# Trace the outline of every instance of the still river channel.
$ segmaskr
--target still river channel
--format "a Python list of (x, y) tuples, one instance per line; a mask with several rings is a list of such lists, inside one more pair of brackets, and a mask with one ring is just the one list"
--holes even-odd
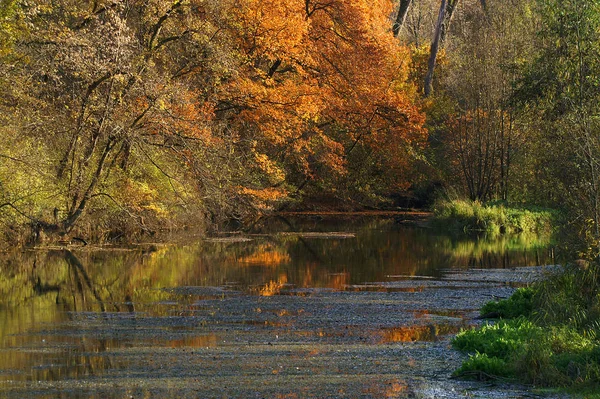
[(151, 243), (126, 247), (49, 248), (0, 253), (0, 398), (301, 398), (462, 397), (521, 397), (522, 392), (514, 388), (487, 388), (448, 379), (462, 357), (449, 348), (448, 336), (470, 325), (479, 305), (495, 296), (509, 295), (516, 283), (447, 277), (469, 269), (505, 269), (554, 263), (550, 241), (538, 237), (484, 238), (452, 237), (423, 226), (418, 214), (388, 217), (293, 216), (277, 218), (253, 227), (251, 232), (225, 232), (204, 240), (191, 235), (172, 244)]

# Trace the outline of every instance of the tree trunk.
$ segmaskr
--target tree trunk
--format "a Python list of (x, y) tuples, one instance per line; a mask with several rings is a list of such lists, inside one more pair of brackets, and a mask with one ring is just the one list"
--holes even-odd
[(430, 54), (428, 62), (428, 70), (425, 78), (424, 87), (424, 93), (425, 97), (429, 97), (433, 90), (433, 76), (440, 44), (440, 40), (442, 31), (442, 26), (444, 22), (446, 13), (447, 5), (447, 0), (441, 0), (441, 4), (440, 7), (433, 40), (431, 45)]
[(87, 189), (80, 201), (79, 204), (70, 211), (68, 216), (64, 219), (63, 226), (65, 231), (69, 231), (82, 214), (86, 207), (87, 203), (92, 197), (94, 191), (99, 182), (104, 169), (107, 158), (115, 143), (115, 138), (109, 137), (102, 154), (98, 162), (97, 168)]
[(442, 46), (449, 30), (451, 20), (459, 0), (448, 0), (446, 7), (445, 16), (441, 28), (440, 39)]
[(412, 4), (412, 0), (400, 0), (400, 4), (398, 12), (392, 29), (394, 37), (397, 37), (406, 19), (407, 14), (411, 4)]

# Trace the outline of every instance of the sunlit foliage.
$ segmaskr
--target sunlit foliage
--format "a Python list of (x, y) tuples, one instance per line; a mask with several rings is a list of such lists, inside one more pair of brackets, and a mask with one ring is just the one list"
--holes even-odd
[(0, 51), (0, 84), (4, 89), (0, 186), (2, 220), (7, 226), (31, 225), (35, 234), (96, 233), (100, 238), (137, 232), (152, 234), (169, 220), (168, 226), (213, 223), (229, 218), (244, 218), (272, 209), (309, 184), (331, 190), (346, 186), (349, 174), (364, 179), (356, 185), (365, 185), (371, 176), (381, 175), (389, 190), (406, 189), (415, 152), (425, 144), (424, 118), (418, 108), (414, 88), (407, 82), (410, 54), (391, 35), (392, 1), (321, 2), (160, 0), (145, 1), (40, 1), (34, 2), (7, 1), (0, 15), (0, 37), (6, 38)]

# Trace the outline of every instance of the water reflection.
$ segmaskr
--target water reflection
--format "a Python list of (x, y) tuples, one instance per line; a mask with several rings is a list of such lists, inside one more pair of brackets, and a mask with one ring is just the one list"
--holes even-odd
[[(199, 301), (217, 299), (240, 292), (266, 297), (284, 294), (302, 295), (302, 289), (350, 290), (364, 283), (389, 281), (397, 276), (439, 276), (441, 270), (447, 268), (528, 266), (553, 262), (548, 240), (537, 237), (516, 237), (497, 240), (459, 238), (438, 234), (430, 230), (401, 224), (392, 219), (353, 219), (344, 221), (315, 218), (279, 219), (257, 227), (249, 234), (222, 235), (215, 240), (177, 245), (152, 244), (126, 249), (25, 251), (19, 254), (0, 254), (0, 380), (48, 381), (99, 375), (104, 370), (119, 370), (128, 366), (119, 356), (108, 356), (112, 349), (143, 346), (184, 347), (216, 347), (219, 334), (189, 334), (194, 325), (185, 318), (194, 313)], [(154, 317), (170, 320), (162, 328), (172, 330), (180, 328), (180, 335), (174, 339), (157, 340), (141, 333), (131, 336), (105, 338), (95, 335), (94, 327), (118, 318), (137, 332), (150, 328), (143, 320)], [(441, 332), (428, 328), (385, 330), (382, 343), (436, 336)], [(207, 287), (203, 290), (191, 290), (187, 296), (184, 287)]]

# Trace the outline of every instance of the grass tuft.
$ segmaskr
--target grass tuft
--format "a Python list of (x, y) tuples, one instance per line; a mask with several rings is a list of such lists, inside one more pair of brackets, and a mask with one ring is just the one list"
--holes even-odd
[(508, 319), (517, 318), (521, 316), (527, 317), (531, 315), (533, 308), (533, 298), (534, 292), (532, 288), (518, 288), (510, 298), (498, 301), (490, 301), (483, 306), (481, 310), (481, 315), (494, 315), (488, 318), (501, 318)]
[(508, 233), (534, 233), (551, 232), (558, 217), (557, 211), (535, 207), (508, 207), (503, 204), (489, 204), (485, 205), (477, 201), (453, 200), (455, 201), (439, 201), (433, 206), (434, 218), (433, 223), (437, 226), (456, 231), (482, 231), (494, 235)]

